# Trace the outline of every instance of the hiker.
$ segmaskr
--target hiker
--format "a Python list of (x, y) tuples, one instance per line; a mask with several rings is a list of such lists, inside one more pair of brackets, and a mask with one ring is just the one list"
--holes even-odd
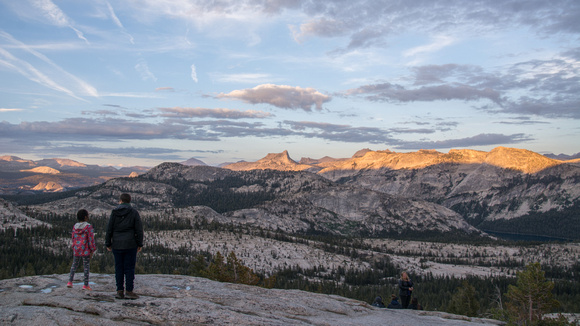
[(393, 294), (391, 296), (391, 301), (387, 308), (392, 309), (401, 309), (403, 308), (401, 304), (398, 301), (397, 295)]
[(89, 284), (90, 260), (96, 250), (96, 246), (94, 238), (94, 231), (92, 226), (88, 223), (89, 219), (89, 214), (87, 210), (82, 209), (77, 212), (77, 218), (78, 222), (74, 225), (72, 232), (72, 237), (73, 261), (70, 271), (69, 278), (67, 285), (68, 288), (72, 288), (75, 272), (81, 259), (83, 260), (84, 280), (84, 284), (82, 288), (84, 290), (92, 290)]
[(371, 305), (380, 308), (386, 308), (386, 306), (384, 304), (381, 296), (377, 296), (374, 301)]
[(113, 252), (115, 261), (115, 276), (117, 293), (115, 297), (119, 299), (137, 299), (138, 295), (134, 293), (134, 285), (136, 258), (138, 252), (142, 251), (143, 243), (143, 228), (141, 219), (138, 211), (131, 206), (131, 198), (129, 194), (124, 193), (120, 195), (120, 201), (118, 206), (112, 210), (106, 232), (105, 243), (107, 250)]
[(401, 277), (398, 283), (399, 287), (399, 296), (401, 299), (401, 303), (404, 309), (407, 309), (411, 296), (413, 289), (413, 284), (409, 277), (407, 273), (403, 271), (401, 274)]
[(415, 297), (413, 297), (410, 304), (409, 303), (408, 309), (417, 310), (423, 310), (422, 306), (418, 303), (418, 299)]

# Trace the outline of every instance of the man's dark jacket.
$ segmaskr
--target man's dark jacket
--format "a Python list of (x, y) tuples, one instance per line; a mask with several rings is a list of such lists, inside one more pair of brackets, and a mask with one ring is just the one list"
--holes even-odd
[(138, 211), (132, 208), (130, 204), (122, 203), (112, 210), (110, 218), (107, 226), (105, 242), (106, 247), (111, 247), (118, 250), (127, 249), (131, 249), (139, 247), (143, 247), (143, 228), (141, 219)]

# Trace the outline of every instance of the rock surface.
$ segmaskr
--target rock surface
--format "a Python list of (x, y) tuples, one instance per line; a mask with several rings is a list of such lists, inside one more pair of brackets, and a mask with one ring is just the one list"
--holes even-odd
[[(217, 282), (202, 278), (176, 275), (136, 275), (135, 290), (141, 297), (136, 300), (120, 300), (114, 298), (115, 287), (113, 275), (91, 274), (92, 291), (81, 291), (82, 282), (75, 283), (72, 289), (66, 287), (68, 275), (51, 275), (27, 277), (0, 281), (0, 324), (5, 325), (288, 325), (435, 325), (501, 325), (499, 321), (466, 317), (444, 313), (423, 311), (382, 309), (373, 307), (365, 302), (340, 297), (293, 290), (267, 289), (251, 286)], [(76, 280), (83, 278), (80, 272)]]

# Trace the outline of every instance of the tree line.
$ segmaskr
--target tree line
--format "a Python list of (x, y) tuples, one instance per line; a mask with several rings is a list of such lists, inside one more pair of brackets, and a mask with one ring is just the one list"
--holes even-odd
[[(220, 281), (240, 283), (285, 289), (296, 289), (329, 294), (334, 294), (369, 302), (378, 294), (388, 298), (392, 293), (397, 294), (397, 276), (400, 270), (387, 258), (377, 258), (361, 257), (358, 249), (373, 249), (362, 238), (342, 237), (323, 235), (310, 235), (300, 236), (286, 234), (279, 230), (267, 230), (239, 225), (210, 222), (202, 218), (194, 220), (172, 216), (171, 212), (144, 219), (146, 229), (151, 231), (191, 229), (249, 234), (281, 241), (314, 244), (325, 251), (372, 261), (372, 268), (364, 270), (349, 269), (342, 267), (331, 269), (320, 266), (308, 269), (292, 266), (275, 270), (268, 276), (257, 273), (246, 266), (233, 252), (212, 254), (206, 251), (196, 251), (184, 246), (174, 249), (153, 243), (147, 245), (147, 250), (138, 258), (137, 273), (176, 274), (204, 277)], [(62, 240), (69, 238), (75, 219), (73, 215), (49, 213), (36, 213), (29, 211), (28, 215), (50, 223), (52, 227), (41, 226), (30, 229), (7, 229), (0, 232), (0, 279), (32, 275), (61, 274), (69, 272), (72, 256), (68, 243)], [(462, 279), (451, 277), (438, 277), (428, 275), (410, 275), (415, 283), (415, 294), (426, 309), (500, 318), (514, 318), (507, 313), (510, 286), (518, 286), (516, 279), (504, 277), (469, 277)], [(542, 272), (550, 279), (553, 286), (549, 291), (560, 304), (547, 307), (556, 312), (580, 312), (580, 285), (576, 279), (580, 272), (580, 262), (569, 269), (547, 266), (542, 267)], [(104, 232), (97, 232), (98, 251), (91, 260), (91, 273), (114, 273), (113, 257), (104, 249)], [(96, 230), (105, 230), (108, 216), (91, 217), (91, 223)], [(464, 296), (473, 300), (456, 300)], [(471, 302), (468, 306), (457, 304)]]

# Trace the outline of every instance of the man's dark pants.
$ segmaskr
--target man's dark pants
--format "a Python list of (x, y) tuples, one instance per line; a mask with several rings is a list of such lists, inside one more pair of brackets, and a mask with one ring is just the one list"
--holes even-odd
[[(134, 287), (135, 270), (137, 251), (137, 247), (132, 249), (112, 249), (114, 255), (115, 263), (115, 271), (116, 283), (117, 291), (122, 291), (126, 289), (128, 292), (132, 292)], [(124, 285), (126, 286), (124, 289)]]

